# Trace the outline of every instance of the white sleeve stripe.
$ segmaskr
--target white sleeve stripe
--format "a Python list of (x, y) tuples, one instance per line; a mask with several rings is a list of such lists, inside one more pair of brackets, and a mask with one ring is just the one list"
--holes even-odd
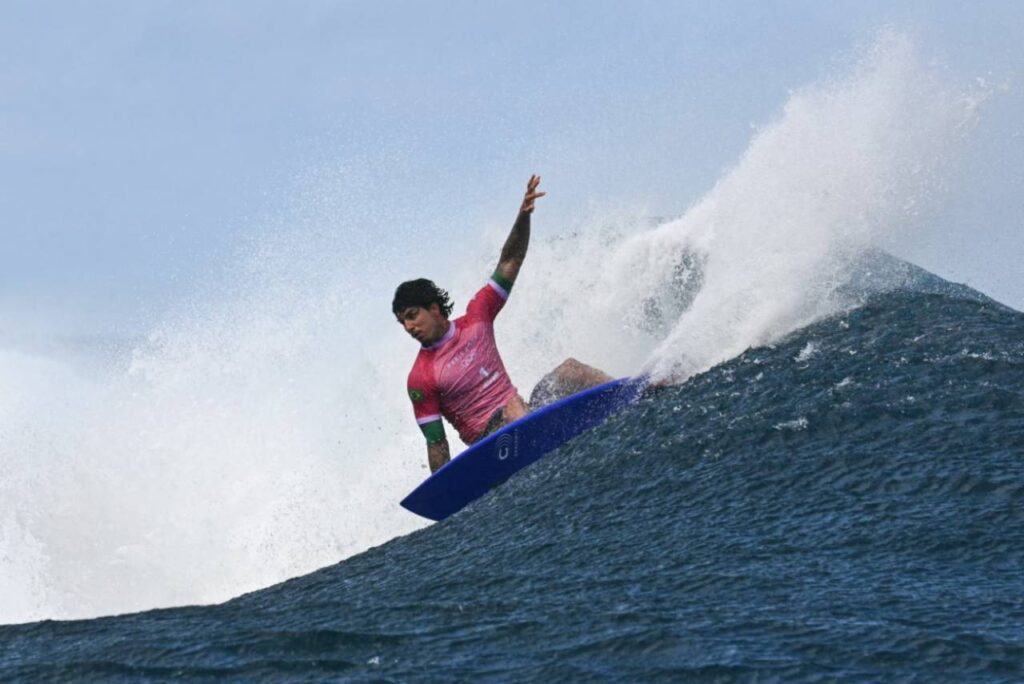
[(435, 421), (441, 420), (441, 414), (435, 414), (422, 417), (416, 419), (417, 424), (421, 426)]
[(499, 294), (503, 300), (507, 300), (509, 296), (509, 292), (492, 279), (488, 280), (488, 285), (493, 289)]

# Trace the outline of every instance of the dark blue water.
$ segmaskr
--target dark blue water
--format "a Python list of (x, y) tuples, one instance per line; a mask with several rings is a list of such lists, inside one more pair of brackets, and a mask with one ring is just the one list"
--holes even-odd
[(662, 391), (535, 465), (451, 519), (309, 575), (217, 606), (163, 610), (106, 619), (0, 627), (0, 678), (39, 681), (122, 679), (358, 680), (811, 681), (1024, 681), (1024, 315), (952, 287), (947, 294), (896, 292), (874, 297), (865, 306), (793, 334), (772, 347), (754, 349), (679, 386)]

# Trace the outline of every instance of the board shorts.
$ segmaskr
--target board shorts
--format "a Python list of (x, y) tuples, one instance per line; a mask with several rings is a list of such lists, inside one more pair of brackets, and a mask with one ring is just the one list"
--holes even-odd
[[(529, 412), (543, 407), (565, 397), (570, 393), (558, 382), (556, 371), (552, 370), (539, 381), (531, 393), (527, 406)], [(504, 406), (493, 412), (484, 429), (477, 438), (474, 443), (479, 441), (508, 424), (504, 412)]]
[(494, 432), (505, 426), (507, 423), (504, 413), (504, 407), (502, 407), (493, 412), (485, 428), (476, 439), (477, 442), (483, 439)]

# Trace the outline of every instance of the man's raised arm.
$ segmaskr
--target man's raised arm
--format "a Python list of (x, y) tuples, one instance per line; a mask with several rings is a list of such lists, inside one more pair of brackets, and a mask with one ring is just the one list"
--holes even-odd
[(502, 249), (496, 273), (506, 280), (509, 286), (515, 281), (524, 260), (529, 243), (530, 231), (530, 215), (534, 209), (534, 201), (547, 193), (537, 191), (541, 176), (533, 175), (529, 180), (526, 192), (516, 221)]

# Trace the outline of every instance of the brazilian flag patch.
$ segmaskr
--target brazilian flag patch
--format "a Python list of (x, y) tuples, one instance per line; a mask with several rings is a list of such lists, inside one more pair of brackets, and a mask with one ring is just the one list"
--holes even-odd
[(409, 389), (409, 395), (410, 399), (414, 402), (418, 402), (422, 400), (424, 395), (422, 391), (415, 389)]

